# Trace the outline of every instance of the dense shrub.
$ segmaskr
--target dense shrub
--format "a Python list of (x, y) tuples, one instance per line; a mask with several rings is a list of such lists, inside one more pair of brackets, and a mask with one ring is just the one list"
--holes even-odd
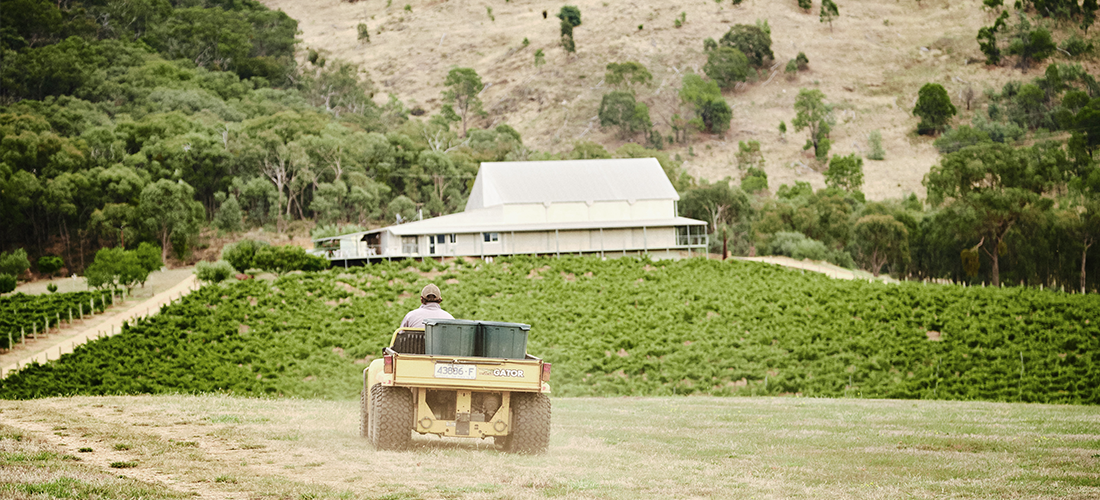
[(747, 57), (739, 49), (727, 47), (720, 47), (714, 50), (709, 51), (707, 61), (703, 68), (704, 73), (711, 79), (717, 82), (720, 87), (727, 90), (733, 88), (737, 83), (746, 81), (750, 68)]
[(17, 282), (15, 277), (9, 274), (0, 273), (0, 294), (4, 293), (8, 293), (14, 291), (17, 286)]
[(38, 258), (37, 263), (38, 271), (52, 278), (54, 274), (64, 266), (64, 262), (60, 257), (49, 255), (45, 255)]
[(732, 27), (719, 41), (721, 45), (737, 49), (745, 55), (753, 66), (759, 68), (764, 66), (774, 58), (774, 54), (771, 49), (771, 35), (758, 26), (738, 24)]
[(214, 283), (219, 283), (233, 276), (235, 272), (234, 266), (223, 260), (215, 262), (200, 261), (196, 266), (196, 276), (198, 280)]
[(943, 154), (954, 152), (966, 147), (988, 142), (992, 142), (988, 133), (982, 130), (976, 129), (968, 125), (963, 125), (947, 131), (940, 137), (934, 141), (935, 147)]
[(229, 262), (239, 273), (244, 273), (253, 268), (258, 267), (254, 263), (254, 257), (258, 249), (270, 246), (267, 242), (256, 240), (243, 240), (224, 247), (221, 253), (221, 258), (225, 261)]
[(17, 278), (30, 267), (30, 263), (28, 259), (27, 254), (21, 247), (13, 251), (0, 253), (0, 273), (10, 275)]
[(329, 261), (325, 258), (309, 254), (301, 247), (293, 245), (283, 246), (265, 246), (257, 249), (253, 258), (253, 265), (263, 270), (280, 274), (292, 271), (319, 271), (329, 267)]

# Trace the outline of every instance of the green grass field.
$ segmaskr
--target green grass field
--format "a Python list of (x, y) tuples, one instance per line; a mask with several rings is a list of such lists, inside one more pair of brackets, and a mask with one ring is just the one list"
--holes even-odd
[[(0, 402), (0, 418), (6, 425), (0, 441), (0, 498), (25, 498), (30, 486), (63, 483), (72, 475), (66, 468), (43, 467), (13, 459), (13, 432), (47, 439), (56, 456), (79, 455), (82, 466), (99, 466), (121, 476), (168, 484), (169, 492), (156, 492), (155, 498), (190, 491), (211, 498), (386, 498), (390, 499), (489, 498), (1077, 498), (1100, 498), (1100, 412), (1095, 407), (997, 403), (842, 399), (673, 397), (651, 398), (554, 398), (552, 444), (544, 456), (517, 456), (500, 453), (486, 442), (418, 437), (408, 452), (375, 452), (357, 434), (356, 403), (348, 401), (236, 398), (221, 396), (142, 396), (134, 397), (83, 397)], [(131, 483), (135, 491), (152, 491), (146, 483)], [(119, 463), (137, 463), (134, 468), (110, 469)]]

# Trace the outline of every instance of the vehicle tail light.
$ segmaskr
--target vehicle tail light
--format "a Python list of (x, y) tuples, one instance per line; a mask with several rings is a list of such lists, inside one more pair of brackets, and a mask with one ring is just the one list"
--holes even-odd
[(384, 364), (384, 373), (388, 374), (392, 374), (394, 370), (393, 359), (392, 355), (387, 354), (383, 356)]
[(551, 363), (543, 363), (542, 367), (541, 382), (549, 382), (550, 378), (551, 370)]

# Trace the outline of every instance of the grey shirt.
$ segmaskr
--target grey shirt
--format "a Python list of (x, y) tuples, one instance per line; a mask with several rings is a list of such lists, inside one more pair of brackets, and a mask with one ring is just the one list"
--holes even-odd
[(442, 309), (440, 304), (436, 302), (428, 302), (423, 304), (418, 308), (411, 311), (405, 316), (400, 327), (417, 328), (423, 328), (425, 319), (454, 319), (452, 315)]

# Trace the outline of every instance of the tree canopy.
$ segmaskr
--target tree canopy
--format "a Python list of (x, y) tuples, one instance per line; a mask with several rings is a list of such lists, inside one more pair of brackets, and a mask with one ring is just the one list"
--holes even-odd
[(922, 119), (918, 126), (918, 134), (938, 134), (945, 129), (951, 117), (955, 115), (957, 111), (946, 91), (942, 85), (934, 83), (927, 83), (919, 90), (917, 103), (912, 113)]
[(452, 68), (443, 83), (447, 89), (442, 93), (446, 102), (454, 104), (461, 118), (463, 135), (467, 135), (467, 122), (469, 114), (480, 112), (482, 104), (478, 96), (484, 87), (480, 77), (475, 70), (468, 68)]
[(828, 138), (833, 122), (831, 113), (832, 107), (824, 102), (825, 94), (819, 90), (802, 88), (796, 98), (794, 106), (796, 117), (791, 121), (797, 131), (808, 129), (809, 137), (803, 149), (813, 148), (815, 152), (815, 157), (822, 161), (826, 158), (831, 145)]
[(774, 58), (774, 54), (771, 49), (771, 35), (758, 26), (739, 24), (731, 27), (729, 31), (721, 37), (719, 43), (723, 46), (736, 49), (745, 55), (750, 63), (755, 67), (759, 68), (764, 66)]
[(830, 187), (840, 189), (851, 192), (859, 191), (863, 184), (863, 159), (854, 153), (846, 156), (834, 156), (830, 159), (828, 168), (824, 173), (826, 184)]
[(729, 125), (732, 118), (732, 110), (724, 99), (716, 82), (712, 80), (705, 80), (698, 75), (689, 73), (683, 77), (680, 97), (683, 102), (693, 106), (696, 117), (706, 131), (710, 133), (720, 134), (729, 129)]
[(1066, 168), (1067, 160), (1062, 152), (1039, 146), (1029, 150), (1017, 150), (1002, 144), (985, 144), (968, 147), (944, 156), (939, 165), (934, 166), (926, 176), (924, 183), (928, 189), (929, 199), (935, 205), (945, 203), (957, 222), (955, 226), (958, 237), (972, 241), (977, 240), (977, 245), (991, 260), (993, 285), (999, 285), (999, 261), (1008, 233), (1028, 213), (1040, 209), (1050, 201), (1040, 197), (1043, 187), (1041, 168), (1049, 161), (1058, 169)]
[(734, 48), (722, 46), (709, 51), (707, 61), (703, 68), (704, 73), (711, 79), (718, 83), (720, 87), (727, 90), (732, 88), (739, 82), (743, 82), (747, 79), (750, 69), (748, 59), (742, 52)]

